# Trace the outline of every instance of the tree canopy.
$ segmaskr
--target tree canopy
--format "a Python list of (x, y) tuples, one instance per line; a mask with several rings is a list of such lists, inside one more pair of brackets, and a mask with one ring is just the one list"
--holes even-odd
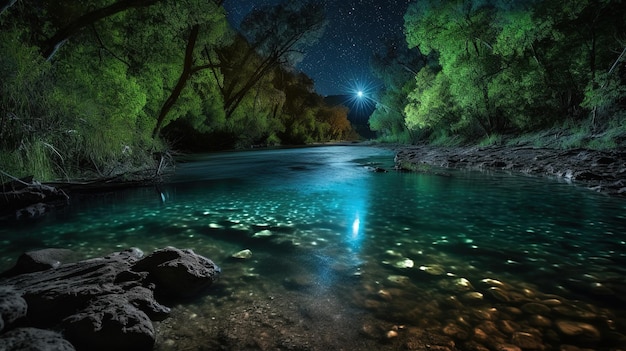
[[(597, 0), (566, 2), (551, 0), (531, 1), (470, 0), (446, 1), (425, 0), (411, 3), (404, 18), (407, 47), (435, 59), (434, 64), (427, 64), (410, 74), (411, 79), (401, 79), (403, 88), (392, 82), (386, 84), (388, 93), (383, 99), (400, 109), (394, 128), (389, 120), (385, 120), (380, 108), (371, 119), (372, 127), (380, 130), (395, 130), (394, 134), (403, 133), (404, 127), (417, 134), (431, 133), (460, 134), (473, 138), (501, 133), (520, 133), (548, 127), (561, 123), (590, 121), (592, 128), (601, 128), (610, 123), (625, 126), (624, 117), (626, 69), (624, 65), (626, 46), (626, 18), (621, 1)], [(403, 76), (388, 69), (393, 66), (401, 70), (402, 64), (373, 65), (385, 82)]]
[[(106, 176), (121, 174), (153, 162), (152, 153), (172, 146), (176, 148), (192, 146), (200, 150), (296, 142), (323, 141), (347, 136), (350, 128), (345, 110), (333, 110), (313, 91), (310, 79), (301, 78), (293, 66), (306, 52), (306, 48), (318, 39), (325, 26), (323, 9), (313, 1), (297, 5), (289, 1), (270, 7), (256, 9), (244, 20), (240, 34), (228, 24), (221, 1), (173, 0), (138, 1), (134, 0), (48, 1), (21, 0), (3, 2), (0, 7), (0, 113), (0, 163), (4, 171), (19, 176), (34, 174), (38, 179), (68, 178), (87, 175)], [(287, 102), (286, 96), (309, 99), (306, 108), (297, 109)]]

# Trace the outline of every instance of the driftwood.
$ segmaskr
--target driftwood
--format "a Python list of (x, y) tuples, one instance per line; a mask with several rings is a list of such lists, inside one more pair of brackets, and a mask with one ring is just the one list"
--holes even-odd
[(53, 208), (61, 207), (67, 205), (69, 201), (68, 195), (62, 190), (49, 185), (45, 185), (38, 182), (34, 181), (32, 176), (20, 179), (10, 176), (2, 171), (3, 174), (14, 179), (0, 186), (0, 219), (29, 217), (29, 218), (41, 216)]

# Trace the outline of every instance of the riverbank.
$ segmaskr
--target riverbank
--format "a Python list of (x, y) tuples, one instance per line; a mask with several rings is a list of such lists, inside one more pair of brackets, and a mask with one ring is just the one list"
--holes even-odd
[(604, 193), (609, 195), (626, 197), (626, 149), (622, 148), (606, 151), (583, 149), (563, 150), (528, 146), (446, 147), (394, 145), (390, 146), (396, 153), (396, 168), (414, 171), (428, 171), (429, 167), (438, 167), (462, 169), (487, 170), (497, 170), (558, 178), (576, 185), (585, 187), (593, 191)]

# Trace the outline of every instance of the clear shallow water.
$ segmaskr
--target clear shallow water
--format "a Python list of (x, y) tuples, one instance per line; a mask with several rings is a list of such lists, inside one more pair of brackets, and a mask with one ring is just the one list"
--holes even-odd
[[(72, 248), (87, 258), (134, 246), (148, 252), (166, 245), (192, 249), (221, 265), (223, 275), (210, 294), (200, 300), (175, 306), (171, 319), (156, 324), (159, 334), (156, 349), (346, 349), (416, 349), (429, 343), (462, 349), (558, 349), (564, 345), (608, 350), (626, 346), (626, 202), (555, 181), (517, 175), (447, 170), (431, 174), (375, 173), (368, 170), (367, 164), (392, 169), (392, 151), (355, 145), (212, 154), (197, 156), (178, 167), (176, 177), (167, 185), (108, 194), (81, 200), (70, 208), (35, 223), (15, 223), (0, 229), (2, 268), (8, 268), (22, 251), (45, 247)], [(249, 260), (233, 260), (231, 254), (247, 248), (254, 254)]]

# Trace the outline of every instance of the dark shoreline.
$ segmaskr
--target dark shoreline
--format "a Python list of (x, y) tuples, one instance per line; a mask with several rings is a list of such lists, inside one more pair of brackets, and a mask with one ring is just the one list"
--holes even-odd
[(462, 169), (507, 171), (533, 175), (557, 178), (576, 185), (583, 186), (593, 191), (613, 196), (626, 197), (626, 149), (622, 148), (605, 151), (582, 149), (563, 150), (525, 146), (494, 146), (480, 147), (476, 146), (460, 147), (438, 147), (426, 145), (417, 146), (407, 145), (380, 145), (396, 152), (395, 161), (397, 169), (416, 171), (424, 171), (429, 167), (437, 167)]

